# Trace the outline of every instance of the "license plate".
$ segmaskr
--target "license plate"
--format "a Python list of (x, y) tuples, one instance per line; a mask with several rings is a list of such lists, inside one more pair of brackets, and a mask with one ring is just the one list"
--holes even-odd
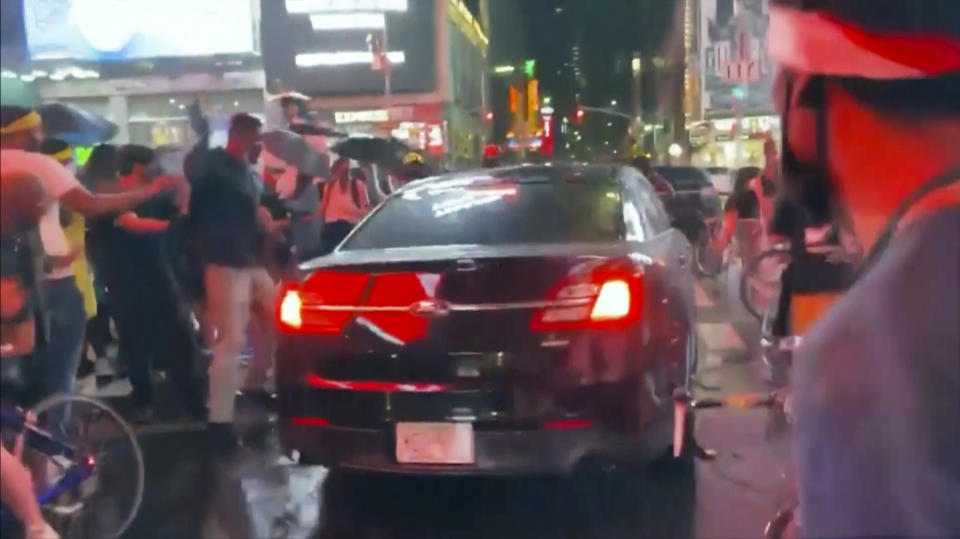
[(396, 428), (396, 456), (398, 463), (423, 464), (471, 464), (475, 462), (473, 428), (471, 423), (397, 423)]

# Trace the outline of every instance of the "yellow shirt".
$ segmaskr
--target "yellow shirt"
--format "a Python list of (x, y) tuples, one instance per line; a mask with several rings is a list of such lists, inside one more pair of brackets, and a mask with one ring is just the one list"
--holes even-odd
[(85, 311), (88, 320), (97, 315), (97, 303), (95, 290), (93, 284), (93, 276), (90, 270), (85, 251), (85, 220), (83, 216), (76, 213), (72, 213), (69, 223), (64, 229), (67, 241), (71, 249), (78, 249), (80, 253), (72, 262), (71, 267), (78, 288), (83, 298)]

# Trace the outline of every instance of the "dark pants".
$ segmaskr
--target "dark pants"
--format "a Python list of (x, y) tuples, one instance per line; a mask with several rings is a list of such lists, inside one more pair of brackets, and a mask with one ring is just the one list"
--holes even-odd
[(784, 337), (789, 336), (791, 315), (790, 311), (793, 288), (793, 275), (795, 270), (793, 264), (788, 264), (781, 275), (781, 287), (776, 314), (774, 318), (772, 329), (774, 337)]
[(194, 416), (202, 416), (204, 408), (200, 382), (196, 374), (200, 358), (200, 348), (188, 311), (172, 283), (162, 280), (145, 279), (119, 283), (111, 290), (110, 301), (120, 340), (120, 356), (126, 364), (133, 389), (133, 402), (138, 407), (145, 407), (153, 404), (152, 372), (154, 368), (164, 365), (181, 396), (185, 409)]
[(44, 312), (48, 325), (47, 340), (38, 347), (34, 355), (26, 366), (30, 400), (38, 401), (57, 393), (72, 391), (76, 374), (81, 356), (85, 332), (86, 318), (82, 297), (76, 285), (74, 278), (72, 276), (59, 279), (52, 279), (44, 282)]
[(322, 246), (321, 250), (323, 255), (331, 253), (346, 237), (353, 229), (355, 224), (347, 221), (339, 220), (337, 221), (325, 223), (322, 232)]

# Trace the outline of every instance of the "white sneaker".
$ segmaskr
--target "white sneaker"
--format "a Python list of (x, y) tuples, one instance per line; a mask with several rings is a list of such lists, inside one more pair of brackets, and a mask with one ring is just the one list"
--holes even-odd
[(41, 524), (28, 527), (25, 531), (25, 539), (60, 539), (60, 535), (47, 523), (45, 522)]

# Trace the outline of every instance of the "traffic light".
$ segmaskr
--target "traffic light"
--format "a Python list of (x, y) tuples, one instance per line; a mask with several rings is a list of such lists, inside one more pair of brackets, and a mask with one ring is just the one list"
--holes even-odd
[(578, 106), (575, 112), (574, 119), (574, 123), (579, 124), (582, 122), (585, 116), (585, 110), (582, 106)]
[(485, 113), (484, 117), (486, 122), (493, 122), (494, 118), (494, 113), (491, 111), (489, 111)]

